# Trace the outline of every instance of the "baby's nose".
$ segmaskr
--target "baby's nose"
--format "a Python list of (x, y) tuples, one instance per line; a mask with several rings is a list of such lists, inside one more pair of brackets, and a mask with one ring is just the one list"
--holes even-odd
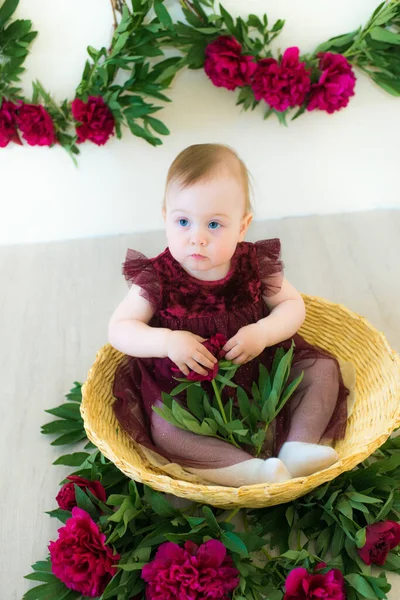
[(191, 244), (195, 246), (205, 246), (207, 242), (207, 238), (205, 234), (200, 231), (196, 231), (198, 232), (193, 232), (191, 238)]

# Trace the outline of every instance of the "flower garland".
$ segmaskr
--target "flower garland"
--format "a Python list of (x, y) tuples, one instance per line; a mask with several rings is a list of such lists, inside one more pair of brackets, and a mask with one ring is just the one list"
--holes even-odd
[[(87, 440), (80, 414), (81, 385), (77, 382), (60, 407), (46, 411), (58, 418), (42, 427), (42, 433), (59, 436), (51, 443), (57, 446), (86, 441), (85, 450), (61, 456), (54, 464), (74, 467), (74, 472), (64, 481), (56, 497), (58, 508), (47, 513), (62, 522), (57, 539), (49, 543), (49, 557), (35, 563), (26, 579), (40, 583), (25, 593), (24, 600), (83, 600), (88, 598), (127, 600), (257, 600), (265, 598), (269, 600), (385, 600), (390, 589), (384, 571), (375, 577), (371, 571), (371, 564), (400, 574), (400, 512), (400, 437), (389, 440), (367, 461), (294, 502), (263, 509), (225, 511), (193, 503), (181, 510), (174, 507), (164, 495), (128, 479)], [(235, 526), (232, 519), (241, 517), (242, 526)]]
[[(258, 105), (265, 106), (264, 119), (273, 114), (284, 124), (291, 110), (297, 109), (292, 120), (306, 111), (323, 110), (330, 114), (346, 107), (354, 94), (355, 80), (353, 65), (372, 78), (382, 89), (395, 96), (400, 96), (400, 0), (381, 2), (364, 28), (335, 37), (320, 45), (311, 55), (300, 55), (299, 47), (290, 47), (274, 59), (269, 45), (281, 32), (285, 21), (279, 20), (270, 28), (267, 15), (234, 19), (220, 3), (217, 10), (215, 0), (180, 0), (184, 21), (174, 22), (161, 0), (113, 0), (114, 32), (109, 48), (96, 49), (88, 45), (89, 56), (73, 100), (58, 105), (37, 81), (33, 83), (33, 95), (30, 100), (23, 97), (19, 82), (29, 47), (36, 35), (29, 20), (11, 20), (20, 0), (0, 0), (0, 148), (13, 143), (21, 144), (21, 137), (30, 146), (63, 146), (72, 156), (79, 153), (78, 145), (88, 140), (97, 145), (104, 145), (114, 133), (120, 139), (124, 125), (134, 134), (155, 146), (162, 144), (160, 137), (170, 132), (163, 122), (152, 116), (163, 108), (154, 104), (152, 98), (165, 103), (171, 101), (164, 93), (170, 86), (177, 72), (186, 67), (204, 70), (214, 85), (233, 91), (239, 87), (237, 102), (245, 110), (254, 110)], [(176, 55), (165, 58), (165, 49), (178, 51)]]

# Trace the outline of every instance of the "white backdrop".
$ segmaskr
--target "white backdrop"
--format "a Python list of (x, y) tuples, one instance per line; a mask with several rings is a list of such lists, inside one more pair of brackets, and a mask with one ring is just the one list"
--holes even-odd
[[(202, 71), (185, 71), (178, 76), (169, 94), (173, 102), (157, 114), (171, 130), (162, 147), (154, 148), (127, 132), (122, 141), (114, 139), (101, 149), (89, 143), (83, 146), (77, 169), (63, 149), (23, 148), (13, 145), (0, 150), (0, 244), (34, 242), (159, 229), (162, 225), (160, 207), (166, 171), (176, 154), (187, 145), (200, 142), (221, 142), (233, 146), (243, 158), (254, 178), (256, 219), (261, 219), (317, 213), (345, 212), (387, 207), (400, 207), (398, 180), (400, 156), (400, 100), (383, 92), (358, 71), (357, 91), (348, 108), (332, 116), (322, 113), (305, 114), (285, 129), (272, 118), (264, 123), (261, 112), (243, 113), (235, 105), (236, 93), (213, 87)], [(72, 99), (83, 68), (87, 45), (98, 47), (108, 44), (112, 29), (110, 0), (21, 0), (17, 15), (32, 20), (39, 33), (26, 64), (24, 87), (27, 94), (31, 93), (31, 80), (37, 78), (59, 100)], [(350, 31), (365, 23), (377, 5), (379, 0), (306, 0), (224, 0), (224, 6), (233, 14), (268, 13), (270, 21), (285, 17), (287, 23), (277, 41), (281, 49), (297, 44), (303, 52), (313, 50), (319, 43), (333, 36)], [(179, 0), (168, 0), (167, 5), (175, 16), (179, 13)]]

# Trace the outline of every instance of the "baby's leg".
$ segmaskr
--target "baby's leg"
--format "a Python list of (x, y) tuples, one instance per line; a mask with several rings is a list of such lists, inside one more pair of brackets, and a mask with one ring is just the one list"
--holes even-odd
[[(179, 463), (181, 459), (185, 468), (191, 472), (213, 483), (235, 487), (260, 483), (284, 481), (290, 479), (290, 475), (281, 460), (275, 458), (266, 460), (253, 458), (250, 454), (225, 442), (212, 437), (198, 435), (175, 427), (163, 419), (154, 411), (151, 420), (151, 430), (154, 443), (162, 450), (174, 458)], [(157, 402), (155, 406), (161, 406), (161, 402)]]
[(278, 455), (291, 473), (293, 477), (306, 476), (328, 467), (339, 459), (335, 450), (328, 446), (318, 445), (330, 420), (337, 402), (339, 387), (339, 376), (337, 364), (333, 359), (325, 358), (301, 360), (293, 370), (291, 378), (295, 378), (304, 369), (304, 375), (303, 379), (290, 402), (291, 422), (289, 434)]

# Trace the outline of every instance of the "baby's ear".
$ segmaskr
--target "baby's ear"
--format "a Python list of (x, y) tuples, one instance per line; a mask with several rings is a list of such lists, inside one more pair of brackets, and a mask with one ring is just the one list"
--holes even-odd
[(240, 229), (240, 241), (243, 241), (249, 226), (253, 218), (253, 216), (251, 213), (247, 213), (242, 219)]

